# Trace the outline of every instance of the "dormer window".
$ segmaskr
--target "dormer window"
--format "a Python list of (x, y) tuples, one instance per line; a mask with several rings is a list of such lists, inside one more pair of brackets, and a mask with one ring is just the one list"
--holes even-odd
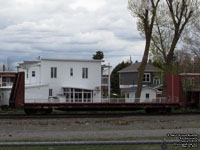
[(149, 73), (144, 73), (143, 83), (144, 82), (151, 82), (151, 74)]

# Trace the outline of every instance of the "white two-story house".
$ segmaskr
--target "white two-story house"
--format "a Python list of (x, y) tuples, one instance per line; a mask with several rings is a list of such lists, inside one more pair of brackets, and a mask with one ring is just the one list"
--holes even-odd
[[(25, 61), (19, 64), (18, 69), (19, 72), (25, 72), (25, 103), (32, 102), (38, 103), (53, 102), (58, 102), (62, 103), (71, 102), (81, 102), (79, 103), (88, 102), (101, 102), (103, 93), (102, 92), (102, 60), (92, 60), (70, 59), (48, 59), (42, 58), (38, 61)], [(109, 86), (109, 83), (106, 84)]]

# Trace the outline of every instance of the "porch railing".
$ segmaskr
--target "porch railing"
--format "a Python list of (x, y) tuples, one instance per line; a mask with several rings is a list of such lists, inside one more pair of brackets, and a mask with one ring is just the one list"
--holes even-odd
[(0, 87), (8, 86), (12, 86), (13, 84), (13, 82), (0, 82)]
[(177, 103), (179, 102), (177, 97), (173, 98), (168, 98), (164, 97), (153, 99), (140, 99), (122, 98), (76, 98), (72, 100), (67, 99), (63, 97), (62, 98), (56, 97), (48, 97), (50, 98), (42, 99), (38, 98), (32, 99), (25, 99), (25, 102), (28, 103), (96, 103), (94, 102), (101, 103)]

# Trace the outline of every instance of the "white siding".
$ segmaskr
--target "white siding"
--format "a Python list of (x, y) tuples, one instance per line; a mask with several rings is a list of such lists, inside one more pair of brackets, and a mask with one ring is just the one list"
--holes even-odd
[[(140, 102), (142, 103), (143, 102), (154, 102), (156, 98), (156, 90), (155, 90), (151, 88), (143, 88), (141, 92)], [(126, 102), (135, 102), (135, 92), (125, 92), (125, 98)], [(146, 94), (149, 94), (149, 98), (146, 98)], [(128, 96), (129, 94), (129, 98)]]
[[(25, 92), (25, 96), (26, 102), (30, 102), (31, 98), (34, 101), (45, 99), (47, 100), (49, 95), (49, 89), (53, 90), (53, 96), (55, 97), (59, 95), (63, 95), (63, 88), (73, 88), (91, 90), (93, 91), (93, 102), (100, 102), (101, 100), (101, 61), (94, 61), (66, 60), (46, 60), (42, 59), (40, 63), (30, 65), (23, 68), (21, 69), (20, 67), (19, 71), (24, 71), (25, 73), (25, 81), (26, 85), (35, 85), (40, 86), (44, 84), (49, 85), (46, 87), (38, 87), (26, 88)], [(56, 78), (51, 78), (51, 67), (56, 67), (57, 73)], [(83, 68), (88, 68), (88, 78), (83, 78), (82, 75)], [(73, 76), (70, 75), (70, 69), (73, 68)], [(35, 71), (35, 77), (32, 77), (32, 71)], [(28, 69), (28, 79), (27, 76), (27, 67)]]
[(0, 89), (0, 106), (4, 106), (5, 105), (9, 106), (9, 99), (10, 97), (11, 89)]
[[(101, 89), (101, 62), (90, 62), (62, 61), (48, 61), (44, 60), (46, 61), (41, 61), (41, 81), (44, 83), (49, 83), (49, 89), (53, 89), (54, 93), (58, 94), (62, 94), (63, 92), (63, 87), (67, 87), (78, 88), (86, 89), (95, 90), (96, 87), (100, 87), (98, 88)], [(101, 100), (101, 91), (94, 91), (94, 101), (96, 102), (100, 102)], [(57, 78), (51, 78), (51, 67), (56, 67), (57, 69)], [(82, 68), (88, 68), (88, 78), (82, 78)], [(73, 68), (73, 76), (70, 76), (70, 68)]]
[[(40, 73), (41, 75), (40, 70), (40, 66), (38, 65), (32, 65), (26, 68), (19, 68), (19, 72), (25, 72), (25, 83), (28, 84), (37, 84), (41, 83), (40, 78)], [(35, 71), (35, 77), (32, 77), (32, 71)], [(28, 79), (27, 76), (27, 71), (28, 73)]]
[(48, 95), (49, 89), (47, 85), (42, 85), (44, 86), (30, 87), (26, 87), (25, 90), (25, 103), (33, 102), (37, 103), (48, 102)]
[(134, 102), (135, 100), (135, 92), (126, 92), (125, 95), (125, 102)]
[[(149, 88), (145, 88), (142, 90), (141, 97), (141, 101), (139, 102), (151, 102), (156, 99), (156, 90)], [(149, 99), (146, 98), (146, 94), (149, 94)]]

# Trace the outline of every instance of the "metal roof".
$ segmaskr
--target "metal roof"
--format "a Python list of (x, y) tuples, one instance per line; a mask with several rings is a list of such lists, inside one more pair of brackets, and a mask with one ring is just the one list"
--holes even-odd
[(95, 59), (61, 59), (47, 58), (41, 58), (41, 61), (69, 61), (82, 62), (103, 62), (103, 60)]
[[(126, 92), (136, 92), (137, 87), (133, 86), (134, 87), (126, 88), (123, 90)], [(145, 89), (151, 89), (156, 91), (157, 90), (153, 87), (149, 86), (144, 86), (143, 84), (142, 90)]]
[(24, 61), (23, 63), (19, 63), (19, 66), (17, 67), (21, 66), (30, 65), (39, 63), (41, 61)]
[[(138, 66), (142, 63), (136, 63), (132, 64), (129, 66), (119, 71), (119, 73), (132, 72), (138, 72), (138, 70), (136, 70), (140, 67)], [(159, 69), (154, 66), (153, 65), (153, 64), (148, 63), (145, 68), (145, 72), (158, 72)]]

